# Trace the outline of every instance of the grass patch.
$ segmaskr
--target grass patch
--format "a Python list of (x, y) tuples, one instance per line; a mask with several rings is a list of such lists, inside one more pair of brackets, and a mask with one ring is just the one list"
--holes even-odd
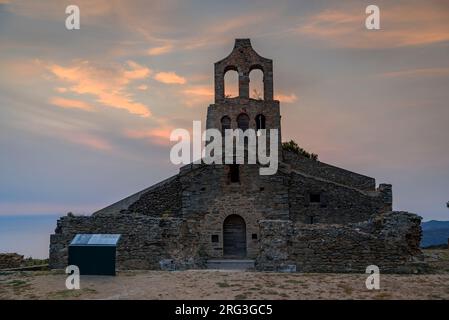
[(215, 283), (221, 288), (231, 287), (231, 285), (226, 282), (217, 282), (219, 283)]
[(382, 292), (378, 293), (375, 297), (377, 299), (387, 299), (391, 298), (391, 294), (387, 292)]
[(92, 294), (98, 292), (94, 289), (88, 288), (81, 288), (83, 289), (75, 290), (62, 290), (58, 291), (50, 292), (47, 296), (48, 299), (59, 300), (75, 298), (77, 298), (83, 295), (84, 294)]
[(252, 287), (247, 290), (249, 290), (254, 291), (258, 291), (262, 289), (259, 287)]
[(16, 279), (8, 282), (7, 285), (14, 288), (18, 288), (22, 287), (29, 286), (29, 284), (28, 282), (23, 280)]
[(11, 280), (6, 283), (5, 286), (6, 287), (12, 288), (14, 295), (20, 295), (26, 291), (30, 289), (31, 285), (28, 281), (23, 280), (19, 279), (13, 279), (15, 280)]
[(341, 288), (346, 295), (351, 295), (353, 292), (354, 291), (353, 288), (345, 284), (339, 284), (338, 286)]
[(49, 263), (49, 259), (38, 259), (28, 258), (24, 260), (24, 265), (22, 265), (27, 267), (39, 265), (44, 265)]

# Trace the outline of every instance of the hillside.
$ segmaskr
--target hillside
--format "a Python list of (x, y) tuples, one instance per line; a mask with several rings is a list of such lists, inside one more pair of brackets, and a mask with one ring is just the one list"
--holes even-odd
[(423, 222), (422, 225), (423, 236), (421, 242), (421, 247), (425, 247), (444, 244), (448, 244), (449, 232), (449, 221), (440, 221), (432, 220), (427, 222)]

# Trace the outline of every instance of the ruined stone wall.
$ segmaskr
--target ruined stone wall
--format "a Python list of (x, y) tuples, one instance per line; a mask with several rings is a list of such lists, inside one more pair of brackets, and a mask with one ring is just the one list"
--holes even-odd
[(198, 243), (199, 233), (195, 225), (191, 225), (182, 219), (172, 218), (156, 218), (140, 215), (122, 214), (118, 215), (82, 216), (68, 216), (58, 219), (56, 231), (50, 238), (50, 268), (66, 268), (68, 259), (68, 245), (77, 233), (117, 233), (122, 235), (119, 241), (117, 249), (117, 269), (161, 269), (161, 262), (171, 261), (174, 266), (181, 269), (185, 268), (200, 267), (204, 262), (201, 253), (202, 249)]
[(366, 191), (375, 191), (375, 179), (324, 163), (319, 161), (313, 160), (301, 155), (298, 155), (290, 151), (284, 151), (282, 152), (283, 156), (283, 161), (291, 165), (294, 170), (297, 170), (312, 176), (318, 177)]
[(0, 253), (0, 269), (17, 268), (21, 266), (24, 262), (24, 256), (16, 253)]
[[(290, 219), (295, 222), (312, 223), (340, 224), (358, 222), (367, 220), (374, 215), (391, 210), (391, 203), (386, 202), (384, 194), (379, 192), (365, 192), (354, 188), (348, 187), (331, 182), (322, 179), (318, 179), (299, 173), (292, 172), (289, 190), (290, 214)], [(311, 194), (320, 194), (320, 202), (315, 203), (311, 202)]]
[(356, 224), (340, 225), (308, 225), (278, 220), (266, 220), (260, 222), (261, 233), (260, 248), (260, 254), (257, 258), (256, 265), (259, 270), (276, 270), (295, 269), (300, 272), (365, 272), (367, 265), (377, 265), (381, 272), (414, 272), (423, 271), (425, 265), (421, 262), (422, 256), (419, 246), (421, 236), (420, 217), (414, 214), (403, 212), (389, 212), (379, 216), (375, 219)]

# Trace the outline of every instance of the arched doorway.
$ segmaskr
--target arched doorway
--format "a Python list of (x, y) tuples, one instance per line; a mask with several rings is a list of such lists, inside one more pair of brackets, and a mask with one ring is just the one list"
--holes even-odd
[(235, 257), (246, 257), (246, 225), (244, 220), (241, 216), (233, 214), (229, 216), (224, 220), (223, 225), (223, 255), (230, 258)]

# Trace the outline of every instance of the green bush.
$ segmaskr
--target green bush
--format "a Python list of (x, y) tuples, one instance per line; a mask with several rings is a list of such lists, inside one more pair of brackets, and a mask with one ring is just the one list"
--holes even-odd
[(310, 153), (305, 150), (298, 145), (295, 141), (291, 140), (290, 141), (282, 143), (282, 149), (286, 151), (290, 151), (298, 155), (301, 155), (313, 160), (318, 160), (318, 155), (314, 153)]

